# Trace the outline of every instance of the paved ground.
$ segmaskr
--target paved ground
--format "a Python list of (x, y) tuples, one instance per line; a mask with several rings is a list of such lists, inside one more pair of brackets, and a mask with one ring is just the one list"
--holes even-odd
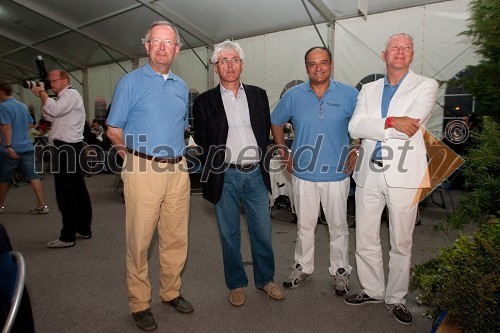
[[(27, 266), (27, 283), (32, 301), (36, 328), (38, 333), (93, 332), (139, 332), (129, 312), (127, 301), (124, 252), (124, 204), (119, 194), (114, 191), (114, 175), (101, 174), (86, 178), (94, 207), (93, 239), (78, 241), (75, 247), (66, 249), (47, 249), (45, 243), (58, 237), (61, 224), (54, 193), (53, 178), (49, 175), (42, 181), (51, 213), (44, 215), (30, 215), (26, 212), (33, 206), (34, 200), (29, 186), (12, 187), (5, 202), (6, 212), (0, 215), (0, 221), (8, 229), (14, 248), (24, 255)], [(332, 279), (328, 274), (328, 236), (326, 226), (318, 224), (316, 236), (316, 270), (312, 277), (298, 288), (284, 291), (286, 298), (280, 302), (274, 301), (253, 286), (251, 264), (247, 266), (249, 281), (246, 304), (240, 308), (234, 308), (228, 302), (223, 277), (221, 248), (212, 205), (197, 195), (192, 195), (191, 207), (189, 256), (183, 275), (182, 293), (195, 307), (194, 313), (189, 315), (177, 314), (173, 308), (162, 304), (158, 296), (158, 245), (156, 237), (150, 252), (150, 276), (153, 289), (152, 308), (159, 326), (157, 332), (390, 332), (430, 332), (432, 321), (422, 316), (425, 310), (415, 303), (416, 294), (409, 294), (407, 304), (414, 317), (413, 324), (406, 326), (397, 323), (382, 303), (359, 306), (348, 306), (332, 292)], [(421, 211), (422, 224), (416, 228), (412, 262), (417, 263), (433, 256), (436, 248), (450, 245), (456, 237), (456, 233), (434, 231), (433, 226), (445, 219), (446, 211), (430, 201)], [(280, 285), (289, 272), (293, 261), (296, 231), (296, 224), (273, 218), (273, 239), (276, 261), (276, 280)], [(242, 217), (243, 237), (242, 250), (245, 262), (251, 263), (251, 257), (244, 217)], [(383, 221), (381, 236), (387, 255), (388, 241), (388, 225)], [(350, 259), (354, 269), (354, 237), (355, 229), (351, 228)], [(359, 287), (355, 268), (351, 280), (351, 290)]]

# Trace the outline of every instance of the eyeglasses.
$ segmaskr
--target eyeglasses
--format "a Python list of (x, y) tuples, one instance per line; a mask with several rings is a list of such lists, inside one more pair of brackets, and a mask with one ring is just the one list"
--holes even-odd
[(239, 58), (233, 57), (235, 58), (227, 59), (229, 58), (224, 58), (221, 60), (216, 62), (215, 64), (227, 65), (230, 62), (234, 65), (243, 61)]
[(53, 82), (61, 80), (64, 80), (62, 78), (58, 78), (58, 79), (49, 80), (49, 82)]
[(163, 40), (159, 38), (153, 38), (147, 41), (149, 42), (156, 46), (160, 45), (162, 42), (167, 46), (172, 47), (176, 45), (177, 45), (177, 43), (169, 39), (165, 39)]

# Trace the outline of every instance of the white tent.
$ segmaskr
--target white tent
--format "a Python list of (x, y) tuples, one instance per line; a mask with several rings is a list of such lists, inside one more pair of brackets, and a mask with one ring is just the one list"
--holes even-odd
[[(396, 9), (370, 14), (366, 17), (355, 15), (290, 29), (258, 34), (249, 37), (235, 38), (241, 45), (246, 56), (243, 78), (244, 83), (257, 85), (267, 90), (272, 110), (276, 105), (283, 89), (289, 81), (307, 79), (303, 59), (305, 51), (313, 46), (322, 45), (322, 40), (331, 49), (334, 56), (334, 79), (355, 86), (364, 78), (371, 75), (384, 73), (384, 65), (380, 57), (385, 41), (389, 35), (399, 32), (405, 32), (414, 36), (415, 48), (415, 57), (412, 67), (415, 72), (442, 81), (449, 80), (468, 65), (475, 65), (479, 60), (470, 39), (459, 34), (467, 29), (469, 14), (467, 0), (454, 0), (437, 2), (406, 8)], [(127, 60), (113, 64), (91, 67), (85, 70), (72, 71), (74, 86), (84, 94), (89, 120), (95, 117), (94, 101), (99, 97), (110, 103), (116, 83), (125, 72), (143, 64), (147, 59), (143, 57), (136, 60)], [(217, 80), (209, 63), (212, 44), (182, 50), (174, 62), (172, 70), (184, 79), (193, 91), (202, 92), (214, 86)], [(439, 135), (442, 129), (442, 124), (445, 87), (442, 87), (428, 129)], [(234, 37), (223, 28), (234, 28), (235, 17), (228, 15), (228, 24), (221, 20), (217, 42)], [(39, 110), (39, 101), (28, 91), (18, 86), (17, 90), (23, 103), (35, 105), (35, 109)], [(248, 24), (249, 17), (239, 13), (238, 18), (243, 21), (242, 25)], [(142, 33), (146, 30), (147, 24), (141, 27), (133, 26)], [(316, 8), (321, 1), (310, 1)], [(289, 15), (293, 14), (289, 7), (285, 12)], [(255, 21), (260, 23), (261, 17), (256, 16)]]

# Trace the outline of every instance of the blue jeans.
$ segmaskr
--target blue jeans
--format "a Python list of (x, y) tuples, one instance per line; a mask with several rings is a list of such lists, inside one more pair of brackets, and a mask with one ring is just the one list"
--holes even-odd
[(271, 237), (271, 221), (269, 209), (269, 193), (263, 181), (260, 166), (251, 171), (244, 172), (229, 168), (225, 171), (223, 189), (221, 199), (215, 206), (215, 210), (221, 238), (223, 253), (224, 270), (226, 286), (231, 290), (242, 287), (247, 287), (248, 281), (244, 268), (240, 247), (241, 240), (240, 223), (240, 199), (242, 202), (246, 213), (253, 263), (254, 281), (256, 288), (261, 288), (273, 280), (275, 268)]

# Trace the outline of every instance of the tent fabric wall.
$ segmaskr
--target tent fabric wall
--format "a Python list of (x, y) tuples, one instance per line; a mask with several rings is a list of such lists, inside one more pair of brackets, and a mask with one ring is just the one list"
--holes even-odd
[[(95, 117), (94, 102), (98, 96), (103, 97), (108, 107), (111, 101), (115, 86), (119, 79), (127, 72), (124, 71), (130, 72), (132, 69), (132, 63), (129, 61), (120, 63), (120, 66), (116, 64), (91, 68), (88, 71), (88, 99), (87, 110), (88, 118), (90, 121)], [(79, 93), (82, 93), (81, 89)]]
[[(203, 66), (208, 64), (211, 51), (205, 47), (200, 47), (193, 50), (182, 50), (174, 61), (171, 68), (172, 72), (181, 77), (185, 80), (189, 88), (195, 89), (200, 92), (206, 91), (208, 88), (208, 70)], [(203, 63), (197, 58), (196, 54), (205, 62)]]

